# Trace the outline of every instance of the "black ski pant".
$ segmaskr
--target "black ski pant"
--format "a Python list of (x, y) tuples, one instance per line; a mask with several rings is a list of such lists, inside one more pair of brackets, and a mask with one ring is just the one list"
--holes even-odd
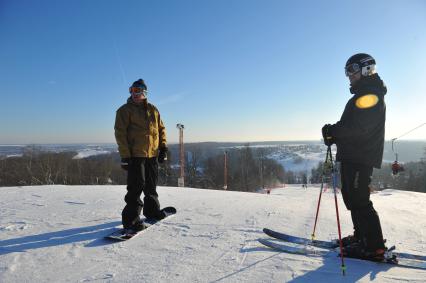
[(359, 239), (360, 239), (368, 251), (374, 251), (380, 248), (384, 248), (384, 243), (380, 221), (379, 217), (370, 199), (370, 189), (369, 187), (373, 170), (373, 167), (360, 164), (345, 162), (341, 162), (341, 171), (342, 195), (346, 208), (351, 211), (351, 215), (354, 228), (354, 235)]
[[(143, 207), (143, 214), (149, 218), (157, 218), (160, 213), (160, 205), (156, 188), (158, 177), (158, 167), (157, 158), (142, 158), (136, 157), (131, 159), (128, 167), (127, 184), (127, 193), (125, 197), (126, 206), (124, 208), (122, 212), (122, 222), (124, 228), (128, 228), (140, 221), (140, 215)], [(144, 202), (140, 199), (142, 192), (144, 193)]]

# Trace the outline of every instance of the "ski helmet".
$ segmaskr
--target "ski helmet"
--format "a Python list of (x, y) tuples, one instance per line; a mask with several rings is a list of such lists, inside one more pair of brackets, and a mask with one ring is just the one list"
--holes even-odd
[(355, 74), (359, 72), (361, 72), (362, 76), (368, 76), (372, 75), (377, 72), (376, 71), (375, 65), (376, 65), (375, 59), (371, 56), (367, 54), (363, 53), (359, 53), (350, 57), (347, 61), (345, 67), (345, 72), (346, 76), (350, 76)]

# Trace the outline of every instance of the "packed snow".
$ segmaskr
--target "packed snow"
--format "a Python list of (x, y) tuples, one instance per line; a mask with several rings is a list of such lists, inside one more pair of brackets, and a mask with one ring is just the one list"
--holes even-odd
[[(277, 252), (260, 244), (257, 239), (268, 238), (261, 230), (266, 227), (298, 236), (309, 237), (312, 231), (319, 192), (319, 186), (306, 188), (296, 185), (272, 190), (271, 194), (265, 194), (169, 187), (158, 187), (162, 206), (176, 206), (178, 213), (149, 228), (135, 238), (125, 242), (114, 242), (103, 238), (121, 225), (121, 210), (124, 204), (125, 186), (54, 186), (6, 187), (0, 188), (0, 282), (213, 282), (402, 282), (425, 282), (426, 271), (399, 267), (352, 259), (346, 259), (347, 275), (342, 277), (339, 257), (311, 257)], [(380, 215), (384, 234), (390, 244), (395, 244), (400, 251), (425, 254), (426, 248), (426, 194), (392, 190), (386, 190), (372, 195), (373, 202)], [(333, 191), (329, 189), (323, 194), (316, 238), (327, 240), (337, 237), (335, 209)], [(352, 232), (350, 216), (344, 207), (339, 194), (340, 217), (344, 236)]]
[(75, 159), (82, 159), (99, 155), (109, 154), (110, 152), (105, 150), (99, 149), (85, 149), (80, 151), (72, 158)]

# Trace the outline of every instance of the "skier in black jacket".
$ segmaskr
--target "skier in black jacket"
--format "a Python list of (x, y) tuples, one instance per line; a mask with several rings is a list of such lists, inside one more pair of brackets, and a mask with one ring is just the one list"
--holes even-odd
[(386, 249), (384, 243), (380, 221), (379, 217), (371, 202), (369, 185), (371, 181), (373, 167), (380, 168), (382, 162), (384, 141), (386, 108), (384, 99), (387, 89), (375, 69), (375, 60), (369, 54), (359, 53), (349, 58), (345, 67), (345, 73), (351, 83), (350, 92), (354, 95), (348, 102), (339, 122), (333, 125), (328, 124), (321, 128), (325, 145), (337, 144), (337, 154), (336, 159), (341, 162), (342, 196), (347, 209), (351, 211), (351, 215), (354, 227), (354, 235), (343, 238), (344, 254), (349, 257), (356, 257), (374, 260), (383, 260)]

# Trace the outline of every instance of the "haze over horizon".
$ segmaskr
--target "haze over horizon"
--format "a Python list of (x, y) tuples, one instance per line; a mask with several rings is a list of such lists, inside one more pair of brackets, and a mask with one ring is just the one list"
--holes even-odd
[[(185, 144), (208, 143), (233, 143), (237, 144), (252, 143), (287, 143), (298, 142), (317, 143), (322, 144), (322, 139), (317, 139), (315, 140), (278, 140), (272, 141), (274, 140), (258, 141), (196, 141), (184, 142)], [(39, 145), (75, 145), (84, 144), (89, 145), (91, 144), (96, 145), (100, 145), (104, 144), (106, 145), (110, 144), (112, 145), (116, 145), (115, 140), (110, 142), (83, 142), (61, 143), (0, 143), (0, 146), (14, 146), (14, 145), (18, 146)], [(404, 140), (400, 140), (397, 142), (426, 142), (426, 139), (405, 139)], [(170, 145), (175, 145), (180, 144), (177, 142), (169, 142)], [(393, 140), (389, 139), (384, 141), (387, 143), (389, 143)]]

